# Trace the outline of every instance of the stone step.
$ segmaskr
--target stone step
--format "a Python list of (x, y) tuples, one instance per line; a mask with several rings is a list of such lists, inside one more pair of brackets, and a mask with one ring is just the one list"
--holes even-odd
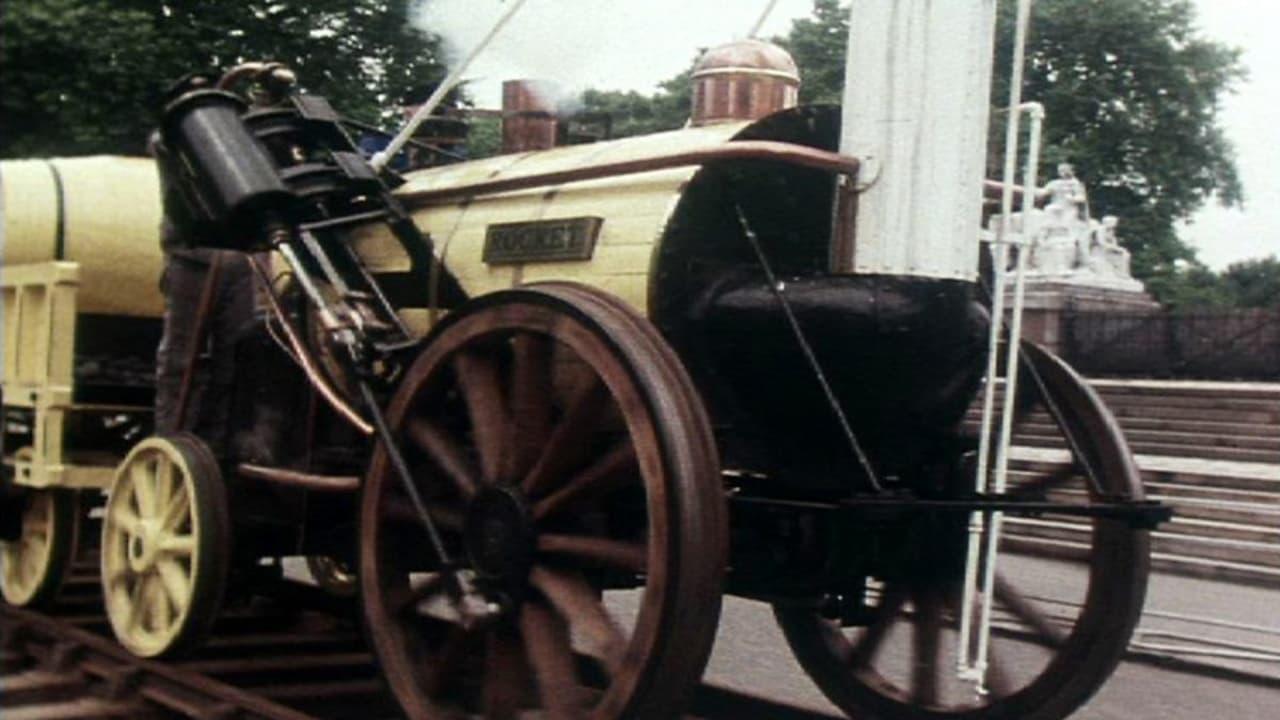
[[(1140, 454), (1225, 460), (1263, 464), (1280, 464), (1280, 450), (1222, 446), (1218, 445), (1136, 440), (1127, 437), (1131, 451)], [(1055, 435), (1039, 435), (1027, 433), (1019, 433), (1015, 438), (1015, 443), (1031, 445), (1035, 447), (1058, 448), (1065, 447), (1062, 437)]]
[(1108, 403), (1108, 407), (1123, 425), (1125, 419), (1129, 417), (1175, 419), (1185, 419), (1190, 417), (1199, 420), (1206, 420), (1220, 422), (1274, 424), (1280, 423), (1280, 413), (1274, 410), (1203, 407), (1173, 407), (1162, 405), (1125, 405)]
[[(1260, 431), (1256, 434), (1187, 432), (1175, 430), (1156, 430), (1128, 427), (1122, 425), (1123, 434), (1132, 447), (1141, 444), (1165, 444), (1212, 448), (1233, 448), (1268, 451), (1274, 451), (1276, 461), (1280, 463), (1280, 429), (1273, 433), (1265, 432), (1267, 428), (1255, 426)], [(1042, 419), (1032, 417), (1017, 427), (1015, 433), (1019, 436), (1061, 437), (1060, 429), (1046, 417)]]
[[(1214, 490), (1243, 491), (1280, 496), (1280, 467), (1261, 465), (1254, 463), (1232, 463), (1224, 461), (1219, 462), (1178, 458), (1163, 458), (1157, 461), (1147, 457), (1139, 458), (1139, 468), (1146, 487), (1167, 486), (1191, 487)], [(1062, 460), (1044, 460), (1020, 458), (1015, 455), (1010, 461), (1011, 475), (1024, 474), (1038, 476), (1053, 472), (1061, 466)], [(1065, 460), (1066, 452), (1061, 450), (1048, 450), (1061, 455)], [(1035, 452), (1035, 449), (1021, 449), (1015, 448), (1015, 452)]]
[[(1185, 421), (1227, 423), (1238, 425), (1250, 425), (1267, 428), (1280, 427), (1280, 411), (1248, 409), (1198, 408), (1114, 404), (1103, 401), (1123, 427), (1130, 420), (1149, 422), (1154, 420), (1176, 422)], [(981, 404), (976, 404), (970, 407), (967, 419), (980, 420)], [(1045, 411), (1036, 408), (1027, 416), (1032, 419), (1038, 418), (1046, 422), (1050, 417)]]
[[(1200, 558), (1169, 553), (1153, 553), (1151, 559), (1152, 570), (1156, 571), (1225, 582), (1257, 585), (1269, 588), (1280, 586), (1280, 569), (1258, 565)], [(1080, 561), (1088, 554), (1090, 548), (1083, 542), (1014, 536), (1002, 541), (1002, 549), (1007, 548), (1013, 552), (1038, 556)]]
[[(1160, 502), (1173, 509), (1175, 514), (1172, 522), (1160, 527), (1170, 531), (1242, 539), (1270, 540), (1280, 542), (1280, 497), (1270, 497), (1271, 503), (1244, 502), (1211, 498), (1193, 498), (1174, 496), (1150, 491), (1145, 499)], [(1055, 491), (1048, 494), (1050, 500), (1081, 503), (1087, 502), (1087, 493), (1082, 488)]]
[(1144, 395), (1167, 396), (1173, 394), (1181, 396), (1200, 396), (1250, 398), (1280, 402), (1280, 383), (1177, 380), (1155, 380), (1096, 378), (1089, 380), (1089, 384), (1103, 395)]
[(1143, 483), (1148, 495), (1158, 495), (1181, 501), (1186, 500), (1200, 502), (1223, 502), (1270, 508), (1280, 512), (1280, 496), (1265, 490), (1253, 490), (1225, 487), (1186, 485), (1174, 482), (1149, 481)]
[[(1280, 569), (1280, 546), (1273, 542), (1199, 536), (1158, 530), (1151, 532), (1152, 552)], [(1041, 539), (1048, 539), (1083, 543), (1090, 529), (1085, 525), (1069, 521), (1010, 517), (1005, 520), (1009, 535)]]
[(1275, 414), (1280, 404), (1280, 398), (1235, 397), (1227, 395), (1186, 395), (1172, 391), (1168, 394), (1136, 394), (1108, 392), (1104, 390), (1100, 394), (1104, 402), (1110, 406), (1119, 407), (1170, 407), (1200, 409), (1222, 409), (1252, 411)]
[[(1253, 436), (1269, 438), (1280, 438), (1280, 423), (1246, 423), (1203, 421), (1198, 416), (1189, 418), (1152, 418), (1131, 416), (1123, 419), (1122, 426), (1126, 433), (1139, 430), (1196, 433), (1218, 436)], [(1044, 412), (1042, 422), (1050, 422), (1048, 414)], [(1036, 421), (1034, 415), (1031, 420)]]

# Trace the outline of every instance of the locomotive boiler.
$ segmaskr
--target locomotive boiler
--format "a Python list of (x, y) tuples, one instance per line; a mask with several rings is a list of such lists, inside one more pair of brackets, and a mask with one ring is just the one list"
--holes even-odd
[[(343, 120), (324, 99), (302, 94), (259, 108), (224, 88), (187, 91), (164, 111), (165, 169), (209, 245), (243, 254), (268, 312), (263, 329), (292, 372), (269, 398), (300, 418), (270, 462), (248, 462), (191, 434), (143, 439), (120, 461), (103, 520), (104, 583), (115, 632), (135, 651), (169, 655), (192, 645), (218, 611), (228, 569), (287, 554), (328, 555), (356, 573), (369, 637), (388, 685), (410, 717), (676, 718), (709, 657), (724, 592), (769, 603), (793, 651), (823, 692), (852, 718), (1064, 718), (1089, 698), (1116, 666), (1140, 613), (1147, 581), (1147, 530), (1165, 514), (1144, 500), (1138, 473), (1113, 417), (1076, 373), (1046, 350), (1010, 339), (979, 275), (979, 237), (995, 3), (856, 2), (844, 108), (794, 106), (794, 66), (775, 48), (752, 40), (712, 51), (696, 71), (698, 117), (686, 129), (636, 138), (512, 154), (396, 175), (362, 159)], [(996, 442), (1003, 463), (1018, 460), (1010, 487), (985, 490), (984, 439), (964, 419), (985, 387), (1007, 387), (1018, 421), (1033, 421), (1060, 439), (1061, 450), (1031, 454)], [(988, 373), (991, 325), (1014, 351), (1002, 373), (1024, 378), (1017, 390)], [(6, 438), (6, 460), (19, 471), (33, 461)]]

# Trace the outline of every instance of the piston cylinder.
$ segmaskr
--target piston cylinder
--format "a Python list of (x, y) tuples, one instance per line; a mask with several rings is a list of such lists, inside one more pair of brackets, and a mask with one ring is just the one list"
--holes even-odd
[(181, 159), (173, 167), (191, 212), (197, 220), (210, 223), (223, 230), (227, 248), (246, 249), (258, 241), (264, 218), (271, 212), (283, 212), (293, 197), (283, 183), (269, 154), (253, 136), (242, 120), (246, 105), (236, 96), (220, 91), (204, 90), (186, 94), (166, 108), (162, 124), (163, 139), (170, 154)]

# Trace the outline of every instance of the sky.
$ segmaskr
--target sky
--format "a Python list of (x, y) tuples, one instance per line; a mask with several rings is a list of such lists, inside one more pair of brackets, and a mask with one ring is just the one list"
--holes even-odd
[[(686, 69), (700, 49), (746, 36), (769, 4), (769, 0), (530, 0), (467, 72), (472, 93), (482, 107), (498, 106), (502, 80), (524, 77), (553, 78), (569, 94), (587, 87), (652, 92), (658, 83)], [(1217, 271), (1238, 260), (1280, 253), (1280, 71), (1280, 43), (1271, 38), (1280, 20), (1280, 3), (1257, 0), (1195, 0), (1202, 36), (1240, 48), (1250, 75), (1222, 104), (1222, 124), (1237, 150), (1237, 161), (1247, 196), (1244, 209), (1224, 209), (1212, 202), (1179, 231), (1182, 237), (1198, 249), (1199, 258)], [(488, 30), (506, 5), (500, 0), (432, 0), (422, 21), (427, 28), (445, 37), (455, 58), (461, 58)], [(761, 33), (765, 37), (787, 33), (793, 19), (810, 15), (813, 0), (778, 0)]]

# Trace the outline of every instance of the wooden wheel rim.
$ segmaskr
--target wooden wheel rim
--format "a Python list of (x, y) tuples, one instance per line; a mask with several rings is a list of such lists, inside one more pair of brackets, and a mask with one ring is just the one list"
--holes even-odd
[[(922, 703), (919, 688), (908, 688), (880, 674), (873, 660), (889, 629), (874, 633), (869, 628), (854, 642), (834, 623), (820, 620), (812, 613), (791, 608), (774, 609), (798, 659), (828, 697), (849, 714), (866, 718), (937, 720), (1008, 718), (1048, 720), (1067, 716), (1094, 693), (1117, 665), (1139, 616), (1145, 596), (1149, 562), (1149, 534), (1114, 521), (1095, 521), (1091, 535), (1087, 587), (1082, 608), (1069, 631), (1056, 638), (1055, 654), (1028, 683), (983, 702), (966, 705)], [(1026, 357), (1043, 378), (1049, 394), (1064, 412), (1066, 431), (1081, 441), (1083, 454), (1096, 469), (1104, 491), (1139, 501), (1143, 496), (1140, 477), (1117, 423), (1096, 395), (1073, 370), (1048, 352), (1028, 343), (1023, 346)], [(909, 602), (918, 613), (922, 604), (943, 602), (941, 594), (915, 593), (914, 589), (886, 587), (880, 600), (897, 614)], [(913, 643), (928, 642), (919, 628), (928, 621), (920, 619), (909, 634)], [(923, 617), (936, 612), (935, 627), (942, 625), (942, 607), (925, 608)], [(954, 672), (954, 666), (939, 662), (933, 672)], [(1042, 635), (1053, 632), (1052, 628), (1031, 628)], [(918, 644), (911, 652), (924, 652)], [(862, 663), (869, 652), (873, 659)]]
[(119, 466), (104, 510), (101, 553), (104, 604), (116, 638), (133, 653), (145, 657), (157, 656), (171, 650), (189, 626), (203, 553), (207, 551), (197, 540), (202, 530), (193, 470), (186, 456), (168, 439), (156, 437), (139, 442)]
[[(596, 292), (559, 285), (491, 295), (468, 312), (456, 315), (438, 330), (408, 374), (388, 413), (394, 428), (405, 425), (417, 399), (430, 396), (433, 387), (459, 357), (495, 338), (539, 338), (556, 342), (591, 369), (622, 416), (645, 492), (645, 546), (642, 556), (631, 552), (623, 562), (639, 562), (643, 581), (642, 599), (630, 636), (602, 662), (612, 680), (590, 709), (569, 709), (569, 702), (548, 698), (543, 673), (554, 674), (556, 660), (537, 650), (542, 638), (572, 630), (588, 615), (597, 635), (604, 620), (594, 606), (566, 612), (578, 600), (540, 590), (549, 582), (545, 565), (536, 563), (528, 575), (537, 599), (522, 604), (517, 616), (471, 640), (482, 643), (486, 669), (482, 677), (529, 668), (549, 717), (617, 718), (648, 712), (643, 694), (651, 686), (664, 683), (653, 660), (668, 653), (671, 639), (686, 640), (684, 663), (696, 669), (687, 670), (672, 662), (667, 684), (679, 686), (676, 676), (701, 673), (719, 610), (719, 571), (703, 572), (699, 588), (676, 576), (675, 559), (681, 540), (676, 529), (685, 502), (675, 486), (675, 476), (693, 466), (700, 482), (719, 483), (713, 443), (686, 376), (673, 377), (674, 358), (643, 321)], [(388, 476), (385, 456), (379, 451), (372, 464), (362, 503), (361, 581), (372, 638), (388, 681), (411, 717), (457, 717), (425, 685), (418, 672), (429, 653), (397, 623), (384, 573), (381, 532), (375, 529), (381, 521)], [(723, 509), (710, 503), (703, 546), (687, 550), (711, 561), (690, 559), (689, 566), (723, 567), (724, 547)], [(672, 449), (670, 434), (658, 421), (664, 411), (696, 440)], [(487, 684), (480, 699), (485, 716), (514, 716), (518, 700), (492, 701), (506, 710), (493, 710)], [(668, 627), (681, 607), (701, 627), (690, 627), (681, 638), (669, 638)], [(660, 407), (646, 382), (679, 387), (675, 400)], [(504, 462), (488, 462), (481, 452), (476, 474), (486, 484)], [(548, 535), (538, 536), (538, 553), (556, 553), (555, 541)], [(532, 515), (554, 492), (531, 497)], [(512, 636), (523, 643), (524, 656), (511, 652)], [(647, 367), (638, 368), (628, 359), (650, 357)], [(618, 347), (618, 335), (633, 340), (632, 347)], [(527, 481), (533, 470), (518, 474)], [(590, 313), (575, 311), (590, 305)], [(436, 482), (447, 482), (438, 472)]]

